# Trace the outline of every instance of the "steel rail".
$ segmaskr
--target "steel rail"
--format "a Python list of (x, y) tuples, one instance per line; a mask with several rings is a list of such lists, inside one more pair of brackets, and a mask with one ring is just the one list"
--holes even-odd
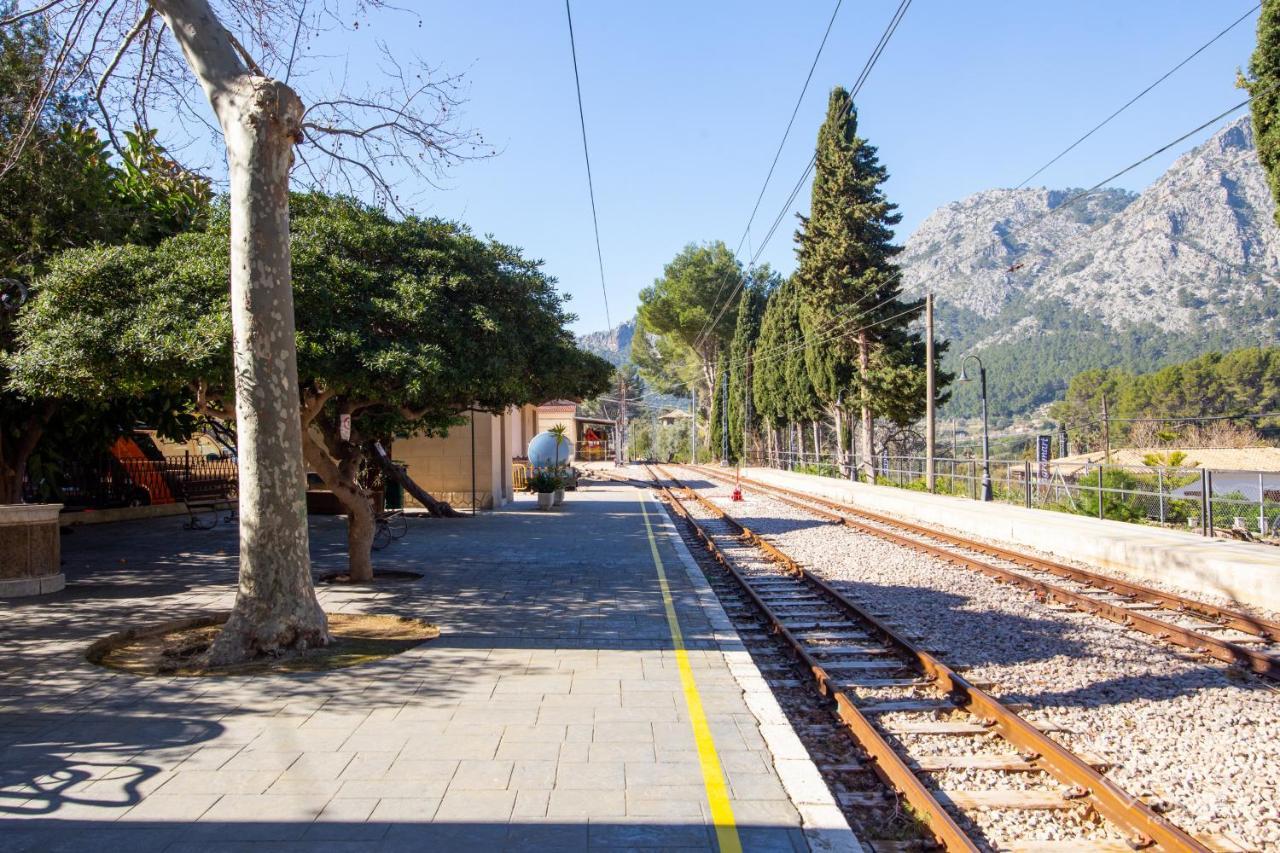
[[(1228, 663), (1238, 664), (1258, 674), (1280, 681), (1280, 658), (1192, 629), (1176, 625), (1143, 613), (1024, 575), (940, 546), (859, 522), (858, 517), (961, 548), (1009, 559), (1003, 553), (1017, 553), (861, 509), (847, 507), (785, 488), (743, 477), (739, 482), (744, 488), (850, 528), (982, 573), (1010, 585), (1035, 592), (1071, 607), (1106, 619)], [(1025, 554), (1018, 554), (1017, 564), (1056, 574), (1051, 565), (1081, 573), (1070, 578), (1088, 584), (1083, 576), (1090, 575), (1100, 581), (1088, 585), (1113, 584), (1111, 578), (1068, 567)], [(1250, 631), (1264, 638), (1270, 638), (1272, 629), (1280, 631), (1280, 626), (1261, 620), (1253, 620), (1268, 632)], [(1180, 602), (1191, 600), (1140, 587), (1151, 596)], [(727, 482), (731, 479), (700, 467), (686, 466), (703, 475)], [(1246, 614), (1234, 614), (1238, 620), (1252, 620)], [(1125, 582), (1113, 582), (1118, 586), (1136, 586)], [(1221, 610), (1210, 605), (1200, 604), (1204, 609)], [(1170, 608), (1180, 613), (1189, 608)]]
[[(870, 721), (835, 683), (820, 662), (807, 651), (802, 643), (763, 600), (706, 531), (685, 508), (677, 496), (655, 477), (654, 484), (665, 497), (675, 513), (685, 520), (713, 557), (727, 571), (762, 612), (777, 634), (781, 636), (814, 676), (819, 692), (835, 701), (839, 718), (851, 735), (870, 757), (873, 770), (882, 780), (900, 793), (945, 850), (972, 853), (980, 849), (970, 838)], [(744, 533), (743, 528), (721, 512), (720, 516)], [(703, 498), (690, 490), (691, 495), (707, 504)]]
[[(947, 533), (857, 507), (854, 512), (870, 519), (908, 529), (984, 554), (1120, 594), (1132, 596), (1144, 602), (1175, 612), (1186, 611), (1264, 639), (1280, 642), (1280, 623), (1190, 598), (1061, 563), (1045, 557), (1035, 556), (1000, 546), (967, 538), (954, 533)], [(744, 477), (742, 481), (763, 489), (783, 493), (836, 510), (849, 511), (848, 505), (781, 486)], [(710, 476), (728, 481), (728, 476), (702, 466), (686, 466)]]
[[(664, 478), (685, 488), (688, 494), (776, 560), (786, 571), (822, 591), (834, 602), (858, 620), (872, 626), (876, 633), (917, 664), (956, 705), (983, 720), (1029, 760), (1068, 787), (1067, 796), (1086, 800), (1099, 813), (1128, 834), (1128, 844), (1138, 850), (1156, 845), (1162, 850), (1208, 852), (1208, 848), (1152, 810), (1146, 803), (1119, 787), (1081, 759), (928, 652), (918, 646), (782, 552), (777, 546), (767, 542), (706, 498), (655, 466)], [(746, 582), (728, 563), (718, 549), (709, 544), (713, 552), (765, 611), (772, 614)], [(789, 633), (783, 633), (819, 677), (824, 688), (829, 680), (817, 662), (801, 649)], [(844, 720), (846, 709), (875, 731), (843, 692), (844, 701), (836, 700)], [(711, 539), (687, 512), (681, 513), (699, 532), (704, 543)], [(679, 501), (667, 487), (662, 488), (674, 503)], [(890, 784), (905, 782), (895, 772)], [(770, 620), (780, 628), (778, 617), (770, 615)], [(907, 769), (917, 784), (919, 780)]]

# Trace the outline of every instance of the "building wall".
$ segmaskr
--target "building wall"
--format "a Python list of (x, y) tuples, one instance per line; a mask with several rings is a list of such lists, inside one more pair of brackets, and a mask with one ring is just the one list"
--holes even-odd
[[(477, 509), (489, 509), (506, 504), (514, 498), (512, 483), (512, 457), (524, 453), (536, 422), (536, 409), (532, 406), (510, 408), (498, 416), (480, 412), (475, 413), (475, 485)], [(470, 417), (467, 413), (468, 422), (451, 430), (447, 436), (428, 437), (420, 436), (394, 441), (391, 457), (408, 465), (408, 476), (438, 499), (447, 501), (456, 508), (470, 508), (472, 496), (471, 465), (472, 451)], [(410, 496), (406, 496), (407, 506), (419, 506)]]
[[(436, 498), (450, 503), (456, 508), (470, 508), (472, 499), (472, 455), (470, 415), (466, 415), (468, 423), (452, 428), (446, 436), (418, 436), (394, 441), (391, 453), (393, 459), (407, 464), (409, 477)], [(501, 492), (494, 487), (495, 477), (500, 474), (501, 464), (493, 452), (494, 436), (500, 418), (484, 413), (475, 413), (475, 484), (477, 509), (494, 508), (494, 496), (497, 491), (499, 505), (504, 501)], [(406, 495), (406, 506), (421, 506), (410, 496)]]
[(564, 425), (566, 436), (570, 442), (568, 463), (572, 464), (574, 456), (573, 452), (577, 434), (575, 417), (576, 413), (576, 405), (564, 406), (549, 406), (545, 405), (537, 407), (536, 428), (535, 434), (547, 431), (558, 425)]

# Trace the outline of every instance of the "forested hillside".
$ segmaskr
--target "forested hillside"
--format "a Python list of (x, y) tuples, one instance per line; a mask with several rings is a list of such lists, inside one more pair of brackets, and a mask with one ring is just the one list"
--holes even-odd
[(1143, 447), (1180, 443), (1203, 446), (1231, 446), (1256, 442), (1261, 435), (1279, 428), (1280, 424), (1280, 349), (1254, 347), (1225, 352), (1213, 352), (1151, 372), (1135, 373), (1119, 369), (1092, 369), (1072, 377), (1064, 399), (1051, 406), (1051, 415), (1070, 429), (1078, 445), (1092, 447), (1102, 434), (1101, 414), (1105, 395), (1112, 437)]

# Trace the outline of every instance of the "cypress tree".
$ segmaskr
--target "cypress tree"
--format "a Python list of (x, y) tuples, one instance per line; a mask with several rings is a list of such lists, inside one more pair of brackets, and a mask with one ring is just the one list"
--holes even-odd
[(902, 219), (881, 189), (888, 176), (873, 147), (857, 134), (857, 114), (848, 92), (839, 86), (831, 92), (826, 119), (818, 133), (816, 164), (809, 217), (802, 217), (796, 236), (799, 264), (796, 275), (806, 342), (805, 369), (823, 404), (833, 413), (842, 389), (849, 388), (842, 401), (860, 407), (861, 466), (870, 474), (873, 455), (874, 420), (878, 416), (905, 425), (919, 417), (924, 407), (924, 347), (919, 335), (908, 328), (923, 310), (923, 300), (901, 300), (900, 273), (893, 260), (902, 249), (892, 244), (893, 228)]
[[(1280, 204), (1280, 0), (1263, 0), (1257, 26), (1256, 46), (1249, 65), (1249, 75), (1238, 82), (1254, 97), (1251, 106), (1254, 140), (1259, 160), (1267, 174), (1273, 198)], [(1280, 225), (1280, 206), (1275, 211), (1276, 222)]]
[(765, 266), (753, 273), (744, 286), (739, 301), (734, 335), (730, 343), (728, 364), (729, 392), (730, 457), (733, 462), (742, 462), (748, 448), (744, 447), (745, 430), (758, 419), (751, 393), (753, 366), (753, 354), (760, 331), (761, 321), (770, 290), (776, 286), (778, 277)]

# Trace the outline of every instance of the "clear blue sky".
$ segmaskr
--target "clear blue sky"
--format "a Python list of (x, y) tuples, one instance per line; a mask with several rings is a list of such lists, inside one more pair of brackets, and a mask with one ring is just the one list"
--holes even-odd
[[(719, 239), (736, 246), (835, 2), (611, 2), (576, 0), (574, 20), (613, 323), (632, 316), (639, 291), (685, 243)], [(887, 192), (902, 210), (901, 240), (936, 207), (982, 189), (1015, 184), (1253, 5), (1250, 0), (1075, 0), (1068, 2), (916, 0), (858, 100), (861, 133), (877, 146), (891, 176)], [(455, 168), (443, 189), (423, 192), (418, 211), (463, 220), (540, 258), (568, 294), (581, 332), (605, 327), (592, 231), (563, 2), (445, 2), (410, 3), (423, 18), (387, 11), (362, 19), (359, 31), (331, 35), (315, 50), (339, 64), (348, 50), (357, 70), (374, 38), (468, 76), (469, 90), (464, 119), (501, 150), (497, 157)], [(1034, 182), (1050, 187), (1089, 186), (1244, 98), (1234, 87), (1235, 70), (1247, 63), (1255, 35), (1251, 18)], [(897, 0), (845, 0), (752, 233), (761, 237), (808, 161), (831, 86), (852, 83), (895, 8)], [(794, 268), (791, 217), (763, 257), (785, 272)], [(1198, 138), (1124, 178), (1120, 185), (1140, 190)]]

